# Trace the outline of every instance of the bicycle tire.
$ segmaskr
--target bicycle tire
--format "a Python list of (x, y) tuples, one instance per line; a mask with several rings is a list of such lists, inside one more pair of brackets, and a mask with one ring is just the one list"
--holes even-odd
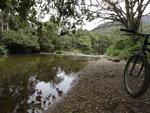
[[(124, 83), (126, 92), (132, 97), (134, 98), (142, 96), (146, 91), (147, 90), (149, 86), (149, 82), (150, 78), (148, 74), (149, 74), (149, 68), (148, 70), (149, 66), (148, 68), (148, 62), (145, 55), (143, 54), (137, 54), (139, 55), (135, 55), (129, 58), (129, 61), (128, 59), (127, 63), (125, 67), (124, 74)], [(130, 65), (130, 62), (131, 64), (133, 60), (136, 60), (134, 59), (138, 57), (139, 59), (140, 57), (143, 64), (141, 65), (146, 69), (144, 71), (145, 75), (144, 73), (144, 78), (143, 83), (140, 90), (138, 92), (134, 93), (129, 87), (127, 81), (127, 72)], [(130, 76), (132, 76), (131, 74)]]

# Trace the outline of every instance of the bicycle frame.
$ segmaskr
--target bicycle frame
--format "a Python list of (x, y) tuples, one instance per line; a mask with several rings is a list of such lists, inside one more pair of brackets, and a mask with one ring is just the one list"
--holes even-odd
[[(143, 69), (143, 63), (141, 67), (140, 70), (137, 75), (135, 75), (133, 74), (133, 71), (137, 63), (139, 57), (138, 56), (142, 54), (145, 55), (146, 58), (147, 58), (147, 53), (146, 52), (149, 52), (150, 53), (150, 49), (149, 48), (147, 48), (148, 45), (150, 45), (150, 43), (148, 42), (149, 35), (145, 35), (143, 36), (143, 33), (142, 35), (145, 39), (144, 39), (144, 41), (141, 48), (141, 51), (137, 53), (136, 56), (137, 56), (136, 59), (134, 60), (134, 63), (132, 69), (131, 68), (130, 75), (137, 76), (138, 77), (142, 71)], [(140, 34), (141, 35), (141, 34)]]
[[(146, 91), (148, 88), (150, 80), (150, 68), (149, 64), (150, 65), (147, 58), (147, 53), (150, 53), (150, 49), (146, 46), (150, 45), (148, 38), (150, 37), (150, 34), (140, 34), (130, 30), (124, 29), (119, 29), (122, 31), (128, 32), (130, 35), (130, 33), (136, 35), (140, 37), (142, 37), (145, 39), (142, 42), (141, 48), (140, 51), (129, 58), (125, 67), (124, 74), (124, 80), (125, 88), (127, 92), (130, 96), (134, 98), (142, 96)], [(135, 85), (137, 85), (138, 83), (138, 81), (135, 82), (134, 80), (136, 80), (137, 77), (139, 76), (142, 75), (140, 78), (142, 81), (137, 87)], [(128, 78), (132, 76), (136, 79)], [(132, 83), (134, 83), (136, 84), (134, 85)], [(127, 81), (130, 80), (132, 81)], [(137, 89), (132, 89), (135, 88)], [(131, 83), (130, 85), (129, 83), (130, 83)], [(131, 86), (133, 85), (133, 87)]]

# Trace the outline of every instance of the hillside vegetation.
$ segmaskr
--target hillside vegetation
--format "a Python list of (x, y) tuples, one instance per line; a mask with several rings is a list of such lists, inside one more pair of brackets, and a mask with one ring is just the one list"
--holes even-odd
[[(20, 24), (12, 27), (12, 28), (8, 30), (4, 30), (4, 31), (0, 33), (0, 54), (3, 55), (8, 54), (33, 53), (38, 52), (53, 53), (57, 53), (62, 54), (68, 52), (78, 53), (91, 54), (98, 54), (100, 55), (105, 54), (114, 57), (118, 57), (122, 59), (126, 59), (131, 55), (140, 49), (141, 42), (136, 42), (135, 39), (125, 35), (124, 36), (122, 32), (119, 31), (120, 27), (121, 26), (116, 23), (114, 24), (106, 23), (98, 27), (92, 31), (88, 31), (80, 29), (75, 32), (69, 32), (65, 34), (61, 35), (58, 32), (59, 30), (53, 22), (49, 22), (41, 23), (37, 24), (35, 27), (31, 27), (29, 23), (28, 22), (24, 23), (20, 22)], [(143, 24), (143, 32), (146, 33), (150, 33), (150, 24)]]
[(38, 30), (40, 29), (34, 30), (27, 26), (23, 29), (13, 30), (6, 30), (1, 33), (0, 39), (0, 54), (11, 54), (18, 53), (16, 54), (25, 53), (43, 52), (50, 53), (58, 53), (71, 52), (89, 54), (104, 54), (107, 48), (112, 44), (112, 40), (111, 37), (105, 35), (87, 31), (83, 30), (79, 30), (75, 33), (70, 32), (70, 33), (61, 36), (56, 32), (58, 31), (52, 23), (46, 23), (45, 27), (44, 25), (41, 31)]
[[(141, 38), (138, 42), (136, 36), (131, 38), (131, 36), (123, 35), (126, 34), (120, 31), (121, 26), (119, 24), (115, 23), (111, 24), (113, 23), (106, 23), (104, 24), (103, 24), (94, 29), (93, 32), (102, 34), (111, 38), (112, 42), (112, 44), (106, 49), (105, 54), (109, 55), (107, 56), (118, 57), (122, 59), (126, 59), (133, 54), (138, 51), (139, 51), (140, 48), (143, 40)], [(150, 22), (149, 24), (146, 17), (145, 22), (146, 20), (145, 24), (143, 21), (142, 29), (139, 30), (142, 30), (142, 33), (146, 33), (149, 34), (150, 32)]]

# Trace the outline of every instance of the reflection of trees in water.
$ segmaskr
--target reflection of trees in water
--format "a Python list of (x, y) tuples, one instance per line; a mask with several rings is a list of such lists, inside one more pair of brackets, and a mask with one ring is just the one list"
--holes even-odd
[[(37, 83), (41, 81), (37, 80), (36, 81), (37, 76), (35, 77), (33, 77), (29, 79), (29, 87), (30, 85), (29, 89), (32, 90), (32, 89), (34, 90), (32, 94), (30, 95), (28, 100), (27, 102), (29, 106), (28, 112), (31, 113), (39, 113), (43, 110), (44, 110), (48, 109), (51, 105), (52, 104), (54, 103), (57, 98), (58, 97), (54, 94), (50, 93), (45, 96), (42, 91), (43, 90), (35, 89), (35, 84), (39, 84)], [(58, 96), (62, 96), (63, 92), (63, 90), (62, 92), (59, 88), (55, 88), (56, 85), (60, 83), (64, 80), (63, 76), (58, 76), (56, 75), (52, 81), (51, 79), (50, 86), (51, 88), (55, 89), (58, 94)], [(55, 73), (60, 74), (64, 74), (64, 71), (60, 71), (62, 70), (59, 68), (56, 69), (59, 70)], [(48, 89), (46, 90), (50, 90), (52, 89)]]
[[(49, 93), (50, 94), (45, 97), (46, 96), (44, 96), (42, 91), (37, 89), (36, 88), (36, 92), (31, 96), (30, 95), (30, 100), (29, 98), (28, 103), (30, 108), (28, 110), (29, 113), (39, 113), (44, 110), (47, 110), (56, 100), (57, 98), (58, 97), (53, 94)], [(59, 93), (59, 96), (62, 96), (62, 92), (63, 94), (62, 90), (60, 95), (60, 91)]]
[[(32, 108), (32, 111), (38, 110), (35, 113), (40, 110), (42, 110), (48, 107), (49, 106), (55, 101), (56, 97), (55, 95), (49, 94), (50, 95), (44, 98), (43, 99), (42, 92), (40, 91), (37, 90), (39, 89), (35, 89), (35, 85), (36, 86), (40, 80), (38, 80), (38, 75), (30, 77), (26, 75), (25, 76), (21, 76), (17, 75), (15, 77), (14, 75), (11, 79), (7, 79), (3, 80), (3, 84), (1, 81), (0, 86), (0, 99), (1, 101), (0, 106), (1, 110), (0, 111), (3, 113), (7, 113), (6, 110), (14, 111), (14, 113), (18, 113), (19, 111), (23, 111), (25, 112), (28, 107)], [(63, 77), (59, 76), (59, 77), (55, 75), (52, 81), (50, 82), (53, 87), (63, 81)], [(37, 94), (35, 97), (35, 101), (29, 102), (31, 103), (26, 103), (29, 95), (31, 95), (36, 94), (37, 92)], [(8, 107), (9, 104), (9, 109)], [(57, 74), (57, 71), (56, 72)]]
[(47, 109), (48, 107), (49, 106), (53, 103), (50, 102), (50, 98), (53, 96), (51, 94), (47, 95), (49, 96), (43, 97), (43, 94), (41, 90), (36, 89), (35, 93), (31, 95), (29, 100), (27, 101), (29, 105), (29, 107), (28, 112), (31, 113), (39, 113), (43, 110)]
[(16, 74), (12, 76), (10, 75), (12, 77), (4, 78), (0, 78), (0, 89), (2, 89), (0, 93), (0, 101), (1, 99), (0, 108), (0, 113), (8, 113), (6, 112), (11, 113), (13, 111), (15, 113), (19, 113), (17, 112), (23, 111), (25, 112), (27, 108), (27, 104), (26, 103), (28, 96), (29, 92), (30, 93), (28, 89), (28, 81), (30, 76), (27, 70), (25, 72), (24, 69), (22, 74), (21, 74), (16, 72)]
[[(28, 95), (28, 80), (31, 75), (34, 75), (35, 71), (33, 70), (33, 66), (35, 69), (37, 61), (36, 59), (35, 62), (31, 60), (28, 60), (32, 62), (22, 62), (13, 61), (13, 59), (5, 59), (4, 61), (0, 63), (0, 67), (2, 67), (0, 71), (0, 102), (0, 113), (10, 113), (13, 111), (14, 113), (18, 113), (20, 111), (25, 111), (27, 106), (26, 107), (26, 102)], [(18, 61), (22, 60), (20, 59), (18, 59)], [(2, 65), (3, 64), (5, 65)]]
[[(82, 65), (86, 63), (84, 62), (77, 62), (65, 57), (35, 57), (35, 56), (31, 58), (30, 57), (26, 58), (27, 57), (11, 58), (6, 58), (0, 62), (0, 69), (1, 67), (0, 74), (0, 113), (11, 113), (12, 111), (15, 113), (21, 112), (26, 113), (27, 108), (34, 106), (37, 106), (37, 108), (42, 109), (44, 108), (40, 107), (40, 105), (31, 103), (28, 106), (27, 102), (29, 95), (33, 95), (37, 92), (40, 92), (35, 89), (36, 84), (40, 81), (43, 81), (50, 82), (50, 86), (55, 89), (58, 93), (59, 94), (61, 94), (61, 89), (56, 89), (56, 85), (60, 83), (64, 80), (64, 76), (56, 76), (60, 73), (63, 73), (63, 71), (59, 69), (64, 69), (64, 72), (69, 73), (74, 70), (79, 70), (79, 67), (84, 66)], [(47, 100), (49, 100), (48, 98), (50, 98), (49, 106), (50, 105), (51, 105), (53, 101), (57, 98), (57, 96), (51, 94), (50, 97), (43, 97)], [(44, 98), (42, 101), (42, 107), (43, 105), (49, 102), (44, 101)], [(40, 100), (40, 94), (37, 98), (37, 100)], [(71, 68), (75, 68), (76, 69), (71, 69)], [(59, 67), (61, 68), (56, 68)], [(32, 76), (35, 75), (37, 76)]]
[(51, 84), (51, 87), (55, 88), (57, 84), (61, 83), (64, 79), (63, 77), (59, 77), (55, 76), (53, 80), (52, 79), (50, 86)]
[(78, 61), (72, 58), (68, 57), (60, 56), (58, 57), (54, 56), (51, 58), (47, 56), (43, 57), (41, 57), (38, 64), (38, 72), (40, 76), (39, 75), (39, 79), (46, 81), (50, 80), (48, 79), (53, 80), (57, 73), (57, 68), (55, 67), (59, 67), (64, 70), (66, 74), (69, 74), (71, 72), (77, 72), (87, 64), (87, 61), (79, 60)]
[(7, 113), (14, 111), (12, 112), (16, 113), (20, 111), (24, 111), (25, 107), (26, 98), (28, 95), (28, 91), (26, 86), (24, 85), (27, 84), (27, 79), (25, 75), (23, 78), (19, 76), (15, 76), (17, 77), (13, 77), (10, 79), (3, 80), (3, 82), (1, 82), (1, 89), (4, 89), (1, 92), (0, 98), (1, 102), (0, 105), (0, 109), (1, 113), (5, 113), (9, 112)]
[[(51, 87), (55, 88), (57, 84), (61, 83), (64, 80), (64, 75), (66, 74), (64, 73), (65, 72), (60, 69), (59, 67), (58, 68), (55, 67), (55, 70), (57, 70), (56, 73), (53, 79), (51, 80)], [(61, 75), (61, 74), (63, 74)], [(54, 69), (54, 68), (53, 69)], [(60, 76), (59, 76), (60, 75)], [(63, 75), (63, 76), (62, 76)]]

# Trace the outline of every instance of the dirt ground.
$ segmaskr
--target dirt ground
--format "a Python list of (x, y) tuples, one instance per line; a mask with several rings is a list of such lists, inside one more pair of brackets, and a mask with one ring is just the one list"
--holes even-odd
[(76, 84), (61, 101), (56, 104), (54, 108), (47, 111), (45, 112), (48, 113), (150, 113), (150, 90), (148, 90), (146, 94), (139, 98), (134, 99), (127, 95), (127, 94), (124, 88), (123, 79), (123, 73), (125, 65), (125, 61), (115, 62), (104, 59), (100, 59), (102, 60), (94, 61), (90, 62), (87, 66), (78, 73), (78, 80), (75, 80), (74, 83), (76, 82)]

